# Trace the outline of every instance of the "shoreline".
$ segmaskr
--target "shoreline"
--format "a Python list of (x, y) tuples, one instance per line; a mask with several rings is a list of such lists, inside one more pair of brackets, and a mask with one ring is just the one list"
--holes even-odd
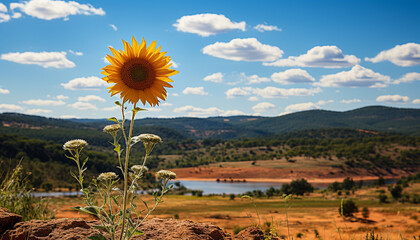
[[(241, 183), (244, 179), (246, 183), (247, 182), (251, 182), (272, 183), (289, 183), (292, 181), (301, 178), (235, 178), (232, 183)], [(317, 183), (324, 184), (336, 182), (341, 182), (347, 177), (341, 177), (337, 178), (304, 178), (310, 183)], [(208, 178), (188, 177), (181, 178), (177, 178), (176, 180), (183, 181), (195, 181), (212, 182), (216, 182), (218, 178)], [(366, 181), (370, 181), (375, 180), (379, 178), (378, 176), (364, 176), (360, 177), (350, 177), (355, 181), (359, 181), (361, 180)], [(390, 177), (388, 176), (384, 176), (383, 179), (397, 179), (401, 177), (401, 176)], [(231, 183), (230, 178), (225, 182), (227, 183)], [(220, 182), (224, 182), (222, 178), (219, 178)]]

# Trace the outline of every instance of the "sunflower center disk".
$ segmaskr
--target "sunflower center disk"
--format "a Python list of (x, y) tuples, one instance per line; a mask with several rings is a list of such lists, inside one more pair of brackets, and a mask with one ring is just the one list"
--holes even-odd
[(143, 90), (150, 87), (153, 83), (154, 75), (154, 70), (152, 66), (146, 62), (145, 62), (140, 59), (132, 59), (124, 64), (121, 70), (121, 76), (122, 80), (128, 87), (133, 88), (137, 90)]

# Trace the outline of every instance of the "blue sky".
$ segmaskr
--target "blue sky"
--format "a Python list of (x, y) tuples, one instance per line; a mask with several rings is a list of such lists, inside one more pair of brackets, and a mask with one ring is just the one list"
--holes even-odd
[(130, 40), (133, 35), (139, 40), (144, 37), (147, 43), (156, 40), (174, 61), (174, 66), (180, 73), (172, 77), (174, 88), (168, 90), (168, 100), (157, 107), (143, 113), (138, 117), (152, 117), (253, 115), (274, 116), (311, 109), (322, 109), (344, 111), (365, 106), (380, 105), (408, 108), (420, 108), (420, 13), (420, 1), (265, 1), (112, 1), (108, 0), (80, 1), (58, 1), (46, 0), (8, 1), (0, 0), (0, 112), (17, 112), (52, 117), (102, 118), (119, 115), (113, 103), (118, 97), (111, 98), (107, 91), (105, 82), (101, 80), (101, 68), (107, 65), (103, 57), (110, 53), (109, 46), (119, 49), (123, 48), (121, 39)]

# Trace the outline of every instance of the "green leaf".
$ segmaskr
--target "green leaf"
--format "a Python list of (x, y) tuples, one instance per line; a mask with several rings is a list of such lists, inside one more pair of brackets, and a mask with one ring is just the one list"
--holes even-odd
[(114, 149), (114, 151), (118, 153), (118, 151), (119, 153), (121, 149), (121, 145), (119, 143), (118, 146), (117, 145)]
[(114, 103), (119, 106), (121, 106), (121, 103), (119, 101), (115, 101)]
[(95, 208), (93, 207), (89, 207), (89, 206), (84, 208), (80, 207), (75, 207), (71, 208), (71, 209), (77, 210), (84, 213), (90, 214), (95, 216), (99, 215), (98, 214)]
[(134, 236), (139, 236), (144, 234), (144, 232), (140, 231), (136, 229), (135, 228), (133, 235)]
[(94, 240), (106, 240), (106, 239), (103, 235), (99, 234), (98, 235), (94, 235), (87, 238), (89, 239)]
[(118, 123), (121, 123), (114, 117), (109, 118), (106, 120), (111, 121)]
[(134, 114), (135, 114), (140, 111), (147, 111), (147, 109), (144, 109), (137, 107), (132, 110)]

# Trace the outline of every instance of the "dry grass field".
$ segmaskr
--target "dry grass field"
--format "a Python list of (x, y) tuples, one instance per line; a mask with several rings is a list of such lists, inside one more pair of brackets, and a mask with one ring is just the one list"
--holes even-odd
[[(209, 222), (217, 225), (229, 232), (234, 232), (246, 227), (259, 224), (263, 229), (270, 229), (278, 235), (286, 239), (290, 236), (294, 239), (315, 239), (332, 240), (336, 239), (349, 240), (365, 239), (366, 234), (373, 231), (384, 239), (413, 239), (420, 236), (420, 206), (415, 204), (395, 202), (385, 203), (379, 203), (377, 197), (379, 188), (359, 189), (353, 194), (345, 196), (338, 196), (337, 194), (316, 192), (300, 198), (294, 198), (286, 202), (281, 197), (277, 197), (251, 200), (237, 196), (232, 200), (227, 196), (205, 196), (204, 197), (167, 195), (151, 217), (188, 219), (199, 222)], [(77, 198), (58, 198), (52, 200), (51, 204), (56, 210), (56, 218), (75, 217), (89, 218), (89, 216), (83, 215), (70, 209), (75, 206), (82, 205), (81, 200)], [(338, 210), (343, 198), (355, 200), (360, 211), (363, 207), (368, 207), (370, 213), (367, 220), (363, 220), (360, 212), (351, 219), (345, 219), (339, 215)], [(420, 189), (420, 184), (413, 184), (405, 191), (418, 193)], [(152, 201), (152, 196), (144, 196), (145, 201)]]

